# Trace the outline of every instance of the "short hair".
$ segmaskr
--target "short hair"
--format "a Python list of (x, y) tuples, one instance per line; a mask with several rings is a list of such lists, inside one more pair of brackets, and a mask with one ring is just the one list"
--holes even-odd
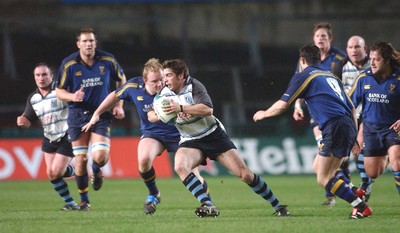
[(400, 52), (399, 52), (393, 47), (391, 43), (380, 41), (376, 41), (378, 42), (374, 42), (370, 48), (370, 51), (375, 51), (379, 52), (379, 53), (385, 61), (390, 61), (390, 65), (393, 67), (400, 67)]
[(34, 70), (39, 67), (44, 66), (48, 68), (50, 73), (48, 74), (51, 76), (53, 76), (53, 71), (52, 67), (47, 64), (48, 63), (42, 62), (40, 62), (36, 64), (34, 68)]
[(314, 35), (317, 30), (321, 29), (321, 28), (326, 30), (328, 35), (330, 39), (333, 39), (333, 29), (331, 24), (327, 22), (320, 22), (314, 25), (313, 34)]
[(189, 71), (188, 67), (183, 60), (179, 59), (175, 59), (171, 60), (167, 60), (163, 62), (163, 69), (167, 69), (167, 68), (171, 69), (174, 73), (178, 75), (183, 74), (185, 79), (189, 76)]
[(147, 80), (147, 76), (149, 72), (154, 72), (161, 71), (163, 69), (162, 65), (158, 59), (154, 58), (150, 58), (145, 64), (144, 66), (142, 75), (144, 80)]
[(321, 62), (321, 60), (320, 49), (315, 45), (306, 45), (302, 47), (301, 47), (299, 51), (299, 57), (300, 57), (304, 58), (307, 64), (317, 64)]
[(80, 40), (80, 36), (83, 34), (88, 34), (92, 33), (95, 37), (95, 39), (97, 39), (97, 35), (94, 29), (90, 27), (85, 27), (81, 29), (80, 30), (77, 34), (76, 37), (78, 42)]

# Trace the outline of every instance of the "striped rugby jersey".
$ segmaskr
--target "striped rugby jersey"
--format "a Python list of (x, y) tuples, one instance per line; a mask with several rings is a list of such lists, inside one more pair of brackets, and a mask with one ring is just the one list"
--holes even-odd
[(38, 89), (29, 95), (24, 113), (27, 118), (32, 122), (39, 119), (43, 128), (44, 136), (50, 140), (50, 142), (57, 141), (63, 137), (66, 133), (68, 128), (67, 122), (68, 112), (67, 103), (57, 98), (55, 90), (53, 88), (46, 96), (42, 96)]

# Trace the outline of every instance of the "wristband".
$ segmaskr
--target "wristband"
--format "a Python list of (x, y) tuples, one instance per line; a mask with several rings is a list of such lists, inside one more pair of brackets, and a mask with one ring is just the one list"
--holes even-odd
[(180, 111), (183, 112), (183, 105), (180, 105)]

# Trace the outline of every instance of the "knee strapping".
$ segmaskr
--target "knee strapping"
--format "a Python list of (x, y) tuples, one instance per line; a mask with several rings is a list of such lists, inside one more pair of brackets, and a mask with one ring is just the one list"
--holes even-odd
[(86, 155), (88, 151), (88, 146), (77, 146), (73, 147), (73, 154), (76, 156), (82, 155)]
[(110, 148), (110, 144), (105, 142), (95, 142), (97, 143), (93, 143), (91, 147), (91, 151), (94, 151), (103, 150), (107, 152), (109, 152)]

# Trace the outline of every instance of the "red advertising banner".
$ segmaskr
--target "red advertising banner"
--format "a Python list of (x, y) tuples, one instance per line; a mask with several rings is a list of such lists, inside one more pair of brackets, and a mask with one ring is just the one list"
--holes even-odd
[[(41, 139), (0, 139), (0, 180), (18, 180), (41, 179), (47, 179), (45, 160), (41, 150)], [(137, 146), (139, 141), (139, 137), (112, 137), (111, 142), (110, 159), (107, 165), (102, 168), (103, 174), (106, 178), (139, 178), (137, 155)], [(165, 152), (156, 159), (153, 165), (157, 172), (157, 177), (173, 177), (173, 169), (170, 156)], [(91, 159), (89, 159), (89, 167), (91, 163)], [(91, 169), (88, 169), (90, 174)]]

